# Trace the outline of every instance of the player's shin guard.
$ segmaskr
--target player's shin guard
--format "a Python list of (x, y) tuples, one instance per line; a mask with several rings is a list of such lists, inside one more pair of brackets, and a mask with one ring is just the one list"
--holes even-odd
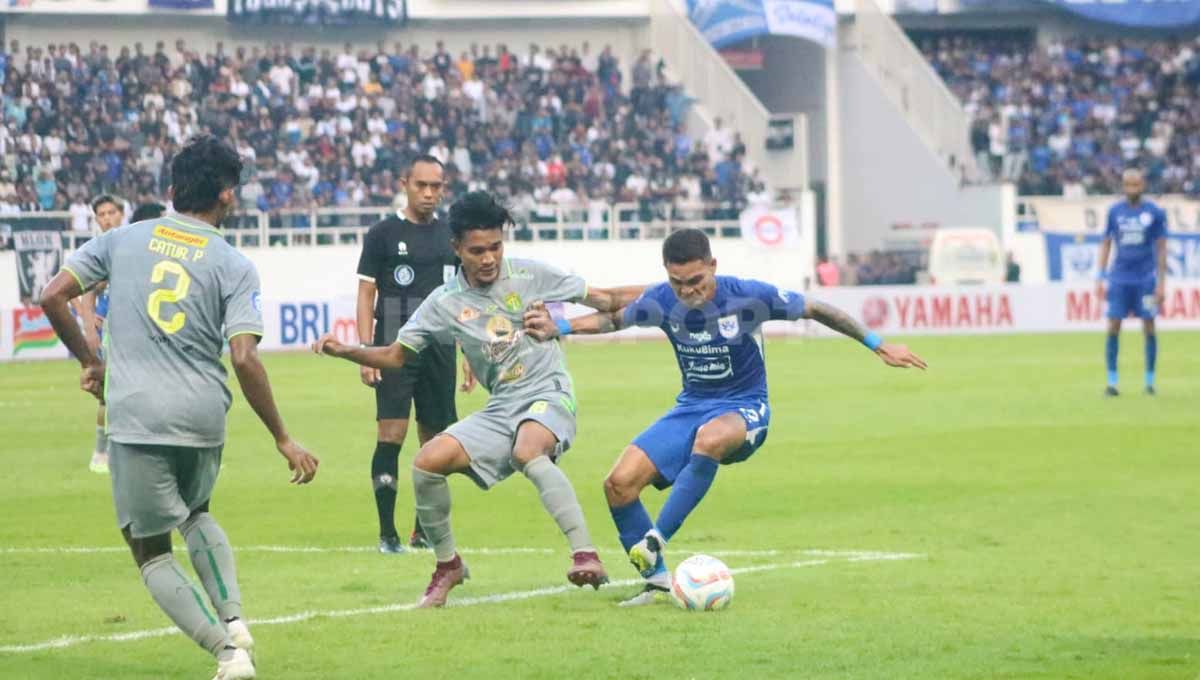
[(1106, 337), (1106, 356), (1107, 382), (1108, 386), (1113, 387), (1117, 385), (1118, 372), (1117, 367), (1119, 347), (1119, 335), (1109, 333)]
[(626, 554), (637, 543), (653, 528), (653, 524), (640, 498), (631, 503), (620, 507), (610, 507), (610, 512), (618, 531), (620, 541)]
[(197, 513), (179, 528), (186, 541), (191, 562), (221, 620), (225, 621), (242, 616), (240, 590), (238, 584), (233, 553), (225, 532), (209, 513)]
[(450, 513), (451, 503), (448, 483), (445, 475), (424, 471), (414, 466), (412, 472), (417, 515), (419, 522), (434, 550), (438, 562), (447, 562), (455, 556), (456, 552), (450, 524)]
[(584, 550), (594, 551), (583, 513), (574, 490), (566, 475), (545, 455), (536, 458), (524, 466), (523, 473), (537, 488), (544, 507), (566, 536), (573, 552)]
[(1157, 353), (1157, 339), (1156, 334), (1150, 334), (1145, 336), (1145, 378), (1146, 386), (1153, 387), (1155, 382), (1155, 377)]
[(682, 525), (687, 516), (693, 511), (707, 492), (715, 477), (719, 464), (717, 460), (693, 452), (688, 462), (676, 479), (669, 496), (660, 513), (655, 527), (664, 539), (669, 541)]
[(153, 558), (140, 568), (145, 585), (158, 605), (177, 627), (203, 648), (215, 655), (232, 645), (224, 628), (205, 606), (197, 588), (184, 574), (179, 565), (170, 553)]
[(371, 473), (381, 537), (397, 537), (394, 517), (397, 493), (398, 461), (401, 445), (387, 442), (377, 442), (371, 465)]

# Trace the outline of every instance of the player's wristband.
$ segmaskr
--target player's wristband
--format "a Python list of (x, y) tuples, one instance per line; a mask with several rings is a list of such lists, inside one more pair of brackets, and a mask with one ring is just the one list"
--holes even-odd
[(562, 318), (558, 318), (555, 323), (560, 336), (565, 336), (572, 333), (572, 328), (570, 322)]
[(883, 338), (878, 333), (870, 332), (863, 338), (863, 344), (872, 351), (876, 351), (883, 343)]

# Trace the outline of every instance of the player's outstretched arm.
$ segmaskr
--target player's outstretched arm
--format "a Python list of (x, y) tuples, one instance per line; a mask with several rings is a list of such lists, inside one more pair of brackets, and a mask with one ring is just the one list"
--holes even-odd
[(312, 345), (313, 351), (317, 354), (332, 356), (345, 359), (363, 366), (381, 369), (397, 369), (404, 365), (406, 358), (406, 351), (403, 345), (396, 343), (383, 347), (351, 346), (339, 342), (333, 333), (326, 333)]
[(808, 298), (805, 303), (804, 318), (812, 319), (829, 328), (861, 342), (873, 351), (889, 366), (904, 368), (914, 367), (922, 369), (927, 368), (927, 364), (918, 356), (910, 351), (906, 346), (886, 343), (876, 334), (869, 331), (849, 315), (833, 306)]
[(65, 270), (59, 272), (50, 282), (42, 292), (41, 305), (55, 332), (64, 344), (79, 361), (82, 368), (81, 388), (99, 399), (103, 394), (104, 367), (101, 361), (85, 338), (70, 311), (70, 302), (81, 295), (83, 291), (77, 278)]
[(579, 303), (602, 312), (617, 312), (630, 304), (643, 294), (646, 289), (645, 285), (610, 288), (589, 288), (585, 297)]
[(231, 362), (246, 400), (273, 436), (279, 453), (284, 456), (293, 472), (291, 483), (302, 484), (310, 482), (316, 476), (319, 460), (290, 438), (277, 408), (267, 374), (258, 356), (257, 349), (259, 336), (251, 334), (238, 334), (229, 339)]
[(527, 334), (540, 341), (547, 341), (568, 334), (600, 334), (618, 331), (623, 327), (624, 306), (611, 312), (603, 311), (571, 319), (554, 320), (541, 301), (531, 304), (524, 315), (523, 322)]

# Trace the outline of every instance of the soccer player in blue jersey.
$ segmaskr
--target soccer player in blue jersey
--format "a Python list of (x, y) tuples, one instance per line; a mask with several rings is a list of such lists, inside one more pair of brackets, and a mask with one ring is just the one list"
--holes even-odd
[[(82, 324), (85, 339), (88, 345), (98, 356), (102, 355), (103, 333), (104, 322), (108, 315), (109, 296), (106, 283), (97, 286), (97, 288), (72, 301), (72, 305)], [(97, 226), (102, 234), (120, 226), (124, 218), (124, 206), (120, 199), (106, 194), (95, 198), (91, 205)], [(108, 439), (105, 428), (105, 405), (102, 399), (97, 413), (95, 445), (89, 467), (92, 472), (99, 474), (109, 474), (108, 455)]]
[[(840, 310), (763, 282), (717, 275), (707, 236), (701, 230), (689, 229), (672, 233), (663, 243), (663, 258), (669, 282), (648, 287), (637, 301), (616, 312), (554, 321), (542, 307), (533, 309), (525, 315), (526, 332), (542, 340), (570, 333), (605, 333), (632, 326), (659, 327), (668, 335), (674, 349), (684, 384), (674, 407), (627, 446), (604, 482), (605, 494), (623, 546), (646, 582), (643, 591), (622, 606), (652, 604), (659, 593), (670, 590), (671, 580), (662, 555), (665, 547), (710, 488), (719, 466), (745, 461), (765, 442), (771, 416), (768, 400), (761, 326), (767, 320), (813, 319), (863, 343), (890, 366), (926, 368), (925, 362), (902, 345), (888, 344)], [(640, 499), (641, 491), (651, 483), (659, 489), (673, 487), (656, 521), (652, 522)]]
[[(1104, 238), (1099, 255), (1100, 276), (1097, 282), (1097, 297), (1104, 297), (1107, 277), (1107, 316), (1108, 322), (1106, 346), (1107, 383), (1105, 394), (1111, 397), (1118, 396), (1118, 363), (1119, 337), (1123, 318), (1135, 315), (1142, 319), (1145, 338), (1145, 393), (1155, 395), (1155, 372), (1157, 353), (1155, 317), (1165, 298), (1167, 224), (1165, 212), (1151, 201), (1144, 200), (1145, 180), (1140, 170), (1130, 169), (1123, 174), (1123, 189), (1126, 199), (1112, 206), (1108, 213)], [(1108, 271), (1108, 261), (1114, 242), (1116, 246), (1116, 255), (1112, 268)]]

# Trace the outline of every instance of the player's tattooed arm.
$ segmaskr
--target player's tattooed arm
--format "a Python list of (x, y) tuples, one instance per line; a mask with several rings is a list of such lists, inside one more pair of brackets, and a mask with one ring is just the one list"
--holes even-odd
[(633, 302), (642, 295), (646, 286), (628, 286), (612, 288), (589, 288), (586, 296), (580, 303), (602, 312), (617, 312)]
[(333, 333), (327, 333), (312, 345), (314, 353), (342, 358), (364, 366), (381, 369), (397, 369), (404, 365), (407, 351), (403, 345), (396, 343), (382, 347), (364, 347), (347, 345), (339, 342)]
[(804, 318), (812, 319), (829, 328), (860, 342), (864, 340), (868, 332), (866, 328), (849, 315), (836, 307), (815, 300), (809, 299), (805, 302)]
[(812, 319), (831, 329), (865, 344), (886, 364), (893, 367), (926, 369), (927, 365), (923, 359), (908, 349), (905, 345), (886, 343), (876, 335), (873, 339), (875, 344), (865, 342), (870, 332), (850, 315), (835, 307), (810, 298), (806, 300), (803, 318)]

